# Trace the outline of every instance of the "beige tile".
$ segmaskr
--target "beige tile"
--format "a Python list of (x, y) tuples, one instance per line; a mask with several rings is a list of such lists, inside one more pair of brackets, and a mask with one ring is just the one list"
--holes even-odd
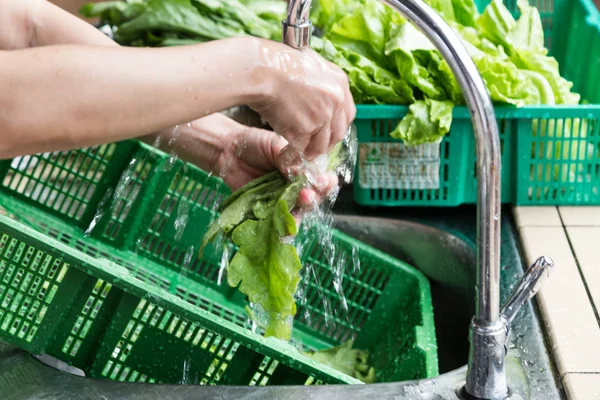
[(576, 258), (585, 280), (592, 296), (593, 304), (597, 310), (600, 306), (600, 227), (567, 227), (567, 232)]
[(591, 226), (600, 227), (600, 207), (589, 207), (582, 206), (578, 207), (559, 207), (559, 212), (565, 226)]
[(518, 206), (513, 208), (514, 217), (518, 228), (529, 226), (543, 226), (560, 227), (562, 224), (556, 207), (520, 207)]
[(563, 379), (563, 385), (567, 394), (568, 400), (595, 400), (600, 399), (600, 374), (577, 374), (567, 374)]
[(570, 372), (600, 372), (600, 330), (569, 244), (564, 228), (544, 227), (525, 227), (520, 229), (521, 237), (526, 260), (530, 264), (538, 257), (543, 255), (551, 257), (556, 264), (553, 272), (538, 294), (538, 300), (550, 340), (551, 345), (560, 375)]

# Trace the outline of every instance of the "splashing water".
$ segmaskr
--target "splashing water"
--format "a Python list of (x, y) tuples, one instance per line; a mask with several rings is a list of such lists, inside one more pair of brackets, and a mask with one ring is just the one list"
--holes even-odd
[(95, 214), (87, 229), (85, 230), (84, 235), (85, 237), (89, 237), (94, 229), (98, 223), (103, 217), (105, 212), (105, 208), (108, 203), (111, 200), (113, 192), (112, 189), (109, 188), (106, 192), (103, 197), (99, 203)]
[[(171, 135), (168, 141), (169, 148), (173, 147), (176, 143), (181, 134), (181, 130), (179, 129), (179, 125), (176, 125), (172, 130)], [(170, 154), (169, 158), (164, 168), (165, 171), (170, 171), (178, 160), (178, 157), (174, 150), (171, 150), (169, 154)], [(187, 126), (188, 128), (191, 126), (188, 122)]]
[[(334, 219), (332, 209), (339, 193), (340, 187), (330, 192), (327, 198), (320, 204), (314, 204), (313, 211), (304, 214), (300, 228), (301, 238), (296, 244), (300, 256), (303, 260), (314, 256), (307, 252), (314, 251), (306, 245), (311, 239), (318, 244), (322, 254), (321, 263), (325, 263), (332, 275), (332, 286), (338, 298), (341, 307), (332, 308), (331, 302), (318, 278), (317, 268), (323, 268), (306, 263), (303, 270), (296, 297), (299, 305), (303, 310), (303, 316), (307, 324), (311, 326), (311, 319), (308, 307), (308, 292), (311, 286), (315, 287), (322, 307), (317, 306), (313, 308), (322, 310), (325, 326), (329, 326), (333, 320), (333, 313), (338, 319), (344, 319), (350, 324), (348, 303), (344, 291), (344, 279), (347, 267), (351, 262), (353, 274), (360, 271), (360, 263), (358, 248), (354, 245), (348, 254), (336, 248), (333, 236)], [(343, 150), (337, 164), (333, 166), (336, 173), (346, 185), (352, 181), (356, 158), (357, 144), (355, 130), (353, 126), (343, 140)], [(314, 177), (308, 182), (315, 181), (314, 176), (315, 171), (312, 167), (306, 169)], [(320, 160), (321, 164), (327, 160)]]
[[(138, 161), (137, 157), (132, 157), (127, 167), (121, 176), (113, 192), (110, 188), (99, 203), (95, 214), (90, 224), (84, 233), (86, 237), (90, 236), (93, 230), (101, 220), (105, 214), (105, 206), (112, 200), (112, 204), (110, 208), (111, 215), (115, 216), (120, 205), (124, 206), (119, 210), (122, 214), (124, 211), (126, 195), (133, 197), (137, 196), (137, 192), (139, 191), (139, 187), (131, 188), (131, 183), (135, 174)], [(131, 190), (127, 191), (128, 187)]]
[(174, 240), (179, 241), (182, 237), (186, 227), (189, 220), (189, 202), (185, 199), (181, 198), (179, 202), (176, 218), (174, 222), (175, 233)]
[(222, 281), (223, 274), (229, 263), (229, 247), (225, 244), (223, 244), (223, 251), (220, 263), (218, 275), (218, 279), (217, 281), (218, 285), (221, 285)]
[(183, 375), (180, 384), (187, 384), (188, 382), (189, 374), (191, 363), (191, 359), (185, 359), (183, 365)]

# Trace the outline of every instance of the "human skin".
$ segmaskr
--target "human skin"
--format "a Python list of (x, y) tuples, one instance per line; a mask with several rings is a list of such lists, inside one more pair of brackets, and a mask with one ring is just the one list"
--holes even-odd
[[(287, 141), (266, 132), (228, 124), (228, 136), (202, 126), (214, 125), (214, 119), (205, 123), (200, 118), (234, 106), (247, 104), (259, 112), (271, 126), (309, 159), (325, 152), (340, 140), (354, 117), (355, 109), (344, 73), (312, 52), (293, 50), (282, 44), (253, 38), (237, 38), (178, 48), (156, 49), (122, 48), (87, 23), (44, 1), (0, 0), (0, 25), (8, 28), (0, 31), (0, 123), (0, 159), (19, 155), (84, 147), (133, 138), (146, 137), (158, 131), (168, 135), (172, 127), (191, 121), (197, 129), (187, 129), (185, 135), (196, 140), (197, 155), (187, 154), (202, 168), (220, 172), (222, 161), (240, 139), (252, 132), (264, 138), (251, 141), (259, 154), (278, 154)], [(262, 165), (248, 169), (256, 172), (227, 183), (233, 188), (265, 171)], [(273, 67), (273, 58), (287, 64), (287, 70)], [(237, 85), (231, 84), (233, 76)]]

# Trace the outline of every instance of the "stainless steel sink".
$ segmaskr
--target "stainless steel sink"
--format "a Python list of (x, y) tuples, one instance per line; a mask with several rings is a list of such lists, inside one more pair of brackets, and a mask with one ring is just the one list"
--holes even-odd
[[(441, 376), (432, 380), (356, 386), (232, 387), (182, 386), (112, 382), (87, 379), (45, 365), (32, 356), (0, 343), (0, 391), (4, 399), (26, 399), (42, 397), (68, 399), (139, 399), (237, 398), (262, 399), (280, 398), (291, 399), (322, 398), (360, 399), (370, 397), (381, 399), (456, 399), (463, 385), (468, 354), (468, 330), (475, 303), (475, 207), (452, 209), (369, 209), (355, 206), (351, 200), (351, 193), (343, 193), (336, 207), (335, 227), (352, 236), (418, 268), (430, 279), (434, 307)], [(507, 365), (507, 371), (515, 398), (527, 398), (545, 400), (560, 399), (561, 395), (555, 381), (534, 304), (527, 304), (521, 311), (513, 326)], [(523, 272), (521, 259), (511, 220), (505, 212), (502, 223), (502, 282), (517, 282)], [(503, 301), (512, 288), (502, 286)]]

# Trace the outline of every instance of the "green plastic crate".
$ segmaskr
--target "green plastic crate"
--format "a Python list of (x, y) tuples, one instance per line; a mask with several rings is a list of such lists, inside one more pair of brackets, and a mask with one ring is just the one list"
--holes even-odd
[[(520, 205), (599, 205), (600, 199), (600, 15), (591, 0), (530, 0), (539, 10), (545, 30), (547, 47), (560, 64), (561, 74), (574, 83), (575, 89), (589, 105), (548, 107), (540, 106), (516, 109), (512, 107), (499, 107), (495, 109), (499, 128), (502, 157), (502, 202)], [(360, 204), (370, 206), (454, 206), (467, 203), (476, 203), (476, 151), (471, 121), (466, 107), (457, 107), (454, 111), (451, 132), (437, 145), (408, 148), (399, 140), (392, 139), (389, 134), (407, 111), (407, 107), (359, 105), (356, 120), (359, 150), (354, 187), (355, 200)], [(517, 15), (516, 0), (509, 0), (504, 3)], [(561, 138), (555, 137), (560, 128), (564, 133)]]
[[(214, 213), (211, 209), (227, 193), (221, 181), (139, 142), (132, 141), (75, 151), (33, 156), (0, 162), (0, 288), (0, 339), (34, 353), (45, 353), (83, 370), (89, 376), (123, 381), (206, 384), (253, 385), (360, 383), (356, 380), (306, 358), (288, 344), (252, 332), (244, 310), (245, 298), (238, 290), (218, 282), (221, 251), (210, 250), (204, 259), (197, 259), (197, 247)], [(302, 281), (306, 301), (299, 301), (293, 339), (309, 349), (321, 349), (336, 345), (355, 335), (355, 347), (369, 349), (381, 382), (431, 377), (438, 374), (437, 349), (429, 284), (424, 276), (413, 268), (335, 230), (333, 234), (338, 256), (359, 260), (361, 269), (346, 268), (343, 285), (349, 312), (327, 315), (322, 298), (333, 311), (341, 309), (340, 298), (331, 285), (333, 274), (313, 229), (303, 237), (303, 265), (313, 265), (314, 277)], [(188, 223), (181, 229), (182, 208), (190, 211)], [(98, 222), (88, 237), (84, 233), (93, 221)]]

